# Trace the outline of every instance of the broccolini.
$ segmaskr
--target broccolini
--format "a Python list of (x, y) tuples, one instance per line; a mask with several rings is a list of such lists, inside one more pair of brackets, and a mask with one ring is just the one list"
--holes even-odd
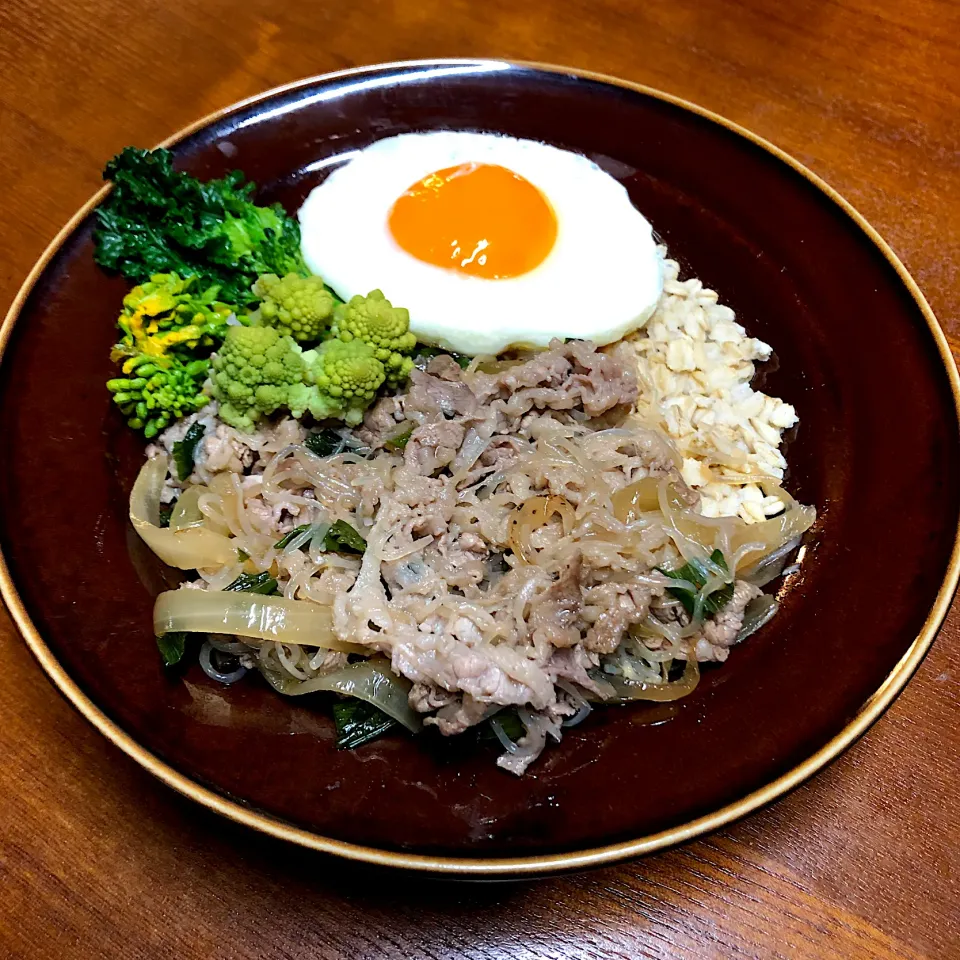
[(185, 362), (175, 356), (156, 358), (141, 354), (127, 359), (122, 366), (122, 372), (127, 376), (109, 380), (106, 385), (119, 409), (128, 417), (128, 425), (143, 432), (146, 438), (150, 439), (179, 419), (200, 410), (211, 399), (202, 391), (210, 363), (206, 358)]
[(193, 276), (183, 279), (176, 273), (154, 274), (149, 281), (137, 286), (124, 297), (123, 310), (117, 320), (122, 336), (111, 352), (112, 360), (141, 355), (160, 358), (171, 352), (186, 353), (207, 348), (206, 354), (221, 342), (228, 328), (228, 318), (235, 313), (234, 307), (218, 300), (219, 287), (215, 285), (199, 290), (198, 278)]

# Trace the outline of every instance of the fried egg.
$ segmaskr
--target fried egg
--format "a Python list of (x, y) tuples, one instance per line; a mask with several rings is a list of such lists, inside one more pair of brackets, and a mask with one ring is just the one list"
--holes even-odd
[(410, 326), (419, 341), (469, 356), (497, 354), (512, 346), (546, 346), (553, 337), (590, 339), (602, 346), (642, 326), (655, 309), (662, 289), (661, 264), (649, 222), (632, 204), (624, 187), (588, 158), (543, 143), (483, 133), (440, 131), (387, 137), (358, 152), (310, 193), (299, 212), (303, 254), (307, 265), (344, 299), (379, 288), (394, 305), (409, 309)]

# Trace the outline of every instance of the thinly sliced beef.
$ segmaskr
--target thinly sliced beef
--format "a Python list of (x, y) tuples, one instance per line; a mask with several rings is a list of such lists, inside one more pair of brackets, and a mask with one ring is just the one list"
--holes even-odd
[(734, 644), (743, 624), (745, 608), (750, 601), (762, 595), (762, 590), (745, 581), (737, 581), (731, 598), (716, 616), (706, 622), (696, 645), (696, 652), (698, 660), (711, 660), (722, 661), (727, 658), (730, 647)]
[(476, 700), (467, 693), (461, 697), (441, 707), (434, 716), (428, 717), (423, 721), (427, 725), (436, 725), (442, 734), (446, 736), (456, 735), (477, 724), (486, 716), (490, 709), (490, 705)]
[(411, 374), (409, 389), (404, 399), (404, 411), (407, 419), (423, 423), (435, 420), (471, 416), (478, 410), (478, 399), (465, 382), (447, 380), (415, 369)]
[(462, 369), (458, 363), (450, 356), (446, 354), (440, 354), (430, 360), (426, 367), (426, 373), (447, 381), (458, 382), (462, 380)]
[(363, 426), (356, 431), (356, 435), (361, 442), (373, 449), (381, 448), (385, 442), (397, 434), (404, 419), (404, 406), (402, 397), (391, 396), (381, 398), (368, 410), (364, 418)]
[(608, 693), (609, 684), (593, 679), (587, 671), (599, 665), (599, 657), (580, 646), (570, 648), (557, 650), (551, 657), (547, 664), (547, 671), (554, 681), (565, 680), (596, 696), (602, 697)]
[(454, 420), (441, 420), (436, 422), (428, 422), (414, 429), (404, 449), (404, 459), (407, 467), (424, 476), (431, 476), (454, 461), (463, 442), (466, 430), (462, 422)]
[(458, 699), (457, 695), (446, 690), (432, 682), (417, 682), (412, 685), (408, 695), (408, 701), (411, 707), (418, 713), (426, 713), (434, 711), (453, 703)]
[[(682, 499), (695, 501), (677, 472), (672, 448), (654, 432), (625, 419), (638, 394), (633, 359), (625, 349), (598, 350), (594, 343), (554, 341), (548, 349), (491, 372), (466, 372), (451, 357), (440, 354), (412, 373), (407, 393), (381, 400), (369, 411), (357, 436), (374, 451), (373, 456), (330, 458), (322, 507), (334, 513), (345, 500), (362, 526), (368, 545), (358, 568), (342, 573), (354, 586), (330, 594), (337, 636), (389, 656), (393, 671), (410, 681), (409, 704), (445, 735), (457, 734), (506, 705), (518, 706), (527, 732), (500, 762), (504, 768), (521, 773), (582, 703), (580, 692), (602, 699), (614, 691), (601, 672), (630, 629), (653, 612), (662, 619), (673, 615), (676, 605), (666, 602), (650, 557), (672, 550), (669, 533), (658, 523), (624, 525), (609, 510), (610, 496), (640, 478), (671, 476)], [(694, 639), (698, 659), (724, 659), (742, 624), (744, 608), (757, 591), (737, 583), (733, 599)], [(529, 501), (550, 496), (564, 503), (564, 511), (524, 532), (531, 556), (515, 554), (510, 522)], [(296, 510), (265, 502), (248, 510), (254, 523), (268, 527), (295, 524)], [(226, 460), (247, 455), (229, 447), (236, 438), (226, 434), (207, 439)], [(386, 442), (410, 429), (402, 452)], [(282, 564), (313, 564), (306, 552)], [(308, 580), (306, 566), (283, 570)], [(296, 477), (294, 456), (285, 474), (273, 476)], [(669, 649), (670, 640), (651, 641)]]
[(649, 586), (626, 583), (603, 583), (585, 590), (585, 600), (588, 616), (594, 620), (586, 634), (584, 646), (589, 651), (601, 654), (611, 654), (621, 642), (628, 627), (644, 620), (647, 615), (653, 594)]
[(534, 643), (547, 643), (558, 649), (572, 647), (581, 641), (579, 625), (583, 601), (580, 582), (582, 563), (579, 552), (569, 563), (556, 582), (535, 600), (529, 620)]
[(519, 417), (533, 409), (571, 410), (579, 406), (591, 417), (597, 417), (618, 407), (631, 405), (636, 402), (638, 386), (635, 371), (624, 352), (601, 353), (590, 341), (572, 341), (566, 344), (554, 339), (548, 349), (525, 362), (496, 373), (474, 373), (466, 378), (480, 402), (485, 405), (499, 399), (504, 402), (504, 410), (510, 417)]

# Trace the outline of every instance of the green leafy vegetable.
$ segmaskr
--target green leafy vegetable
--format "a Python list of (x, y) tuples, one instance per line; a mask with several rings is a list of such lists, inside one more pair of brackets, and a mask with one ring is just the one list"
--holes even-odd
[(237, 558), (239, 562), (244, 562), (250, 559), (250, 555), (245, 551), (241, 549), (237, 549)]
[(508, 737), (512, 740), (517, 741), (526, 734), (526, 729), (515, 708), (501, 711), (494, 716), (500, 721), (501, 728)]
[(282, 549), (288, 545), (294, 538), (310, 529), (312, 525), (310, 524), (303, 524), (293, 529), (273, 545), (277, 549)]
[(162, 528), (168, 528), (170, 523), (171, 517), (175, 505), (173, 502), (168, 504), (161, 504), (159, 508), (159, 522), (158, 526)]
[(113, 181), (114, 190), (98, 211), (99, 226), (95, 233), (96, 259), (100, 265), (140, 283), (155, 274), (175, 272), (182, 277), (197, 275), (207, 284), (218, 284), (223, 301), (242, 305), (252, 302), (251, 287), (260, 274), (308, 273), (301, 256), (299, 224), (278, 205), (259, 207), (252, 200), (255, 184), (246, 182), (238, 170), (221, 179), (204, 182), (173, 168), (173, 155), (167, 150), (150, 151), (127, 147), (106, 165), (103, 178)]
[(267, 572), (262, 572), (255, 574), (241, 574), (234, 581), (224, 588), (225, 591), (245, 592), (263, 595), (276, 595), (278, 584), (277, 580)]
[(306, 447), (317, 456), (324, 457), (332, 456), (341, 453), (345, 449), (346, 443), (342, 436), (334, 430), (326, 429), (312, 433), (304, 441)]
[(181, 482), (185, 482), (194, 470), (196, 447), (204, 435), (205, 431), (203, 424), (196, 422), (189, 427), (182, 440), (174, 443), (172, 452), (174, 461), (176, 465), (177, 475)]
[(351, 525), (342, 520), (337, 520), (331, 526), (324, 539), (324, 549), (328, 551), (363, 554), (366, 548), (366, 541)]
[(157, 645), (165, 665), (169, 668), (179, 663), (183, 657), (188, 634), (184, 632), (168, 632), (156, 638)]
[(353, 749), (378, 738), (397, 726), (397, 722), (373, 705), (363, 700), (351, 698), (337, 701), (333, 704), (333, 714), (337, 732), (336, 745), (338, 749)]
[(406, 429), (389, 439), (384, 443), (384, 447), (388, 450), (393, 451), (398, 451), (405, 448), (414, 430), (414, 425), (410, 425)]
[[(667, 576), (676, 579), (690, 581), (700, 590), (712, 575), (701, 560), (696, 559), (675, 570), (658, 569)], [(704, 614), (708, 616), (715, 614), (732, 598), (734, 585), (730, 583), (709, 594), (703, 605)], [(693, 616), (697, 594), (685, 587), (680, 588), (668, 588), (667, 592), (680, 601), (689, 615)], [(722, 552), (717, 548), (710, 556), (710, 561), (726, 572), (728, 568)]]

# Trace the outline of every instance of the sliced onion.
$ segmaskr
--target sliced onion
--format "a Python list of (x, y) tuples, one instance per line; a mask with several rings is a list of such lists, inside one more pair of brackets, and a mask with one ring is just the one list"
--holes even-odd
[(778, 486), (768, 485), (767, 489), (770, 495), (779, 497), (785, 506), (785, 511), (763, 522), (748, 524), (740, 522), (731, 537), (730, 546), (731, 551), (735, 551), (747, 544), (756, 541), (763, 543), (763, 547), (751, 553), (746, 551), (740, 558), (741, 567), (746, 567), (792, 540), (799, 537), (813, 525), (816, 519), (816, 509), (812, 506), (801, 505), (782, 489)]
[[(697, 557), (708, 559), (713, 549), (719, 547), (727, 558), (731, 558), (740, 551), (738, 561), (740, 566), (749, 568), (751, 563), (777, 549), (787, 542), (799, 536), (812, 526), (816, 518), (815, 507), (801, 505), (780, 487), (768, 483), (765, 488), (784, 503), (785, 511), (765, 521), (749, 524), (739, 518), (707, 518), (686, 507), (669, 481), (660, 481), (659, 500), (669, 533), (687, 560)], [(752, 550), (742, 550), (746, 545), (755, 545)]]
[(647, 477), (617, 491), (612, 497), (613, 511), (616, 519), (624, 523), (633, 523), (642, 512), (658, 510), (659, 506), (658, 490), (660, 482), (659, 478)]
[(367, 648), (339, 640), (332, 630), (332, 608), (308, 601), (294, 600), (242, 592), (181, 589), (161, 593), (157, 598), (154, 610), (154, 626), (157, 637), (171, 631), (217, 633), (353, 653), (370, 653)]
[(529, 498), (523, 503), (510, 520), (510, 534), (508, 542), (514, 553), (526, 564), (534, 564), (536, 552), (529, 543), (530, 534), (547, 524), (554, 515), (559, 515), (563, 524), (564, 533), (569, 534), (575, 522), (575, 513), (572, 505), (563, 497), (552, 495)]
[(758, 631), (772, 619), (778, 611), (779, 605), (772, 596), (765, 594), (751, 600), (746, 607), (741, 628), (734, 642), (740, 642)]
[(758, 587), (763, 587), (786, 572), (787, 560), (800, 543), (800, 536), (789, 540), (780, 547), (764, 556), (753, 564), (748, 570), (742, 571), (742, 565), (738, 563), (738, 568), (743, 572), (738, 572), (738, 578), (746, 580)]
[(526, 360), (517, 358), (511, 359), (499, 359), (494, 355), (484, 355), (476, 357), (470, 366), (470, 372), (474, 371), (490, 374), (495, 374), (500, 373), (526, 362)]
[(164, 454), (149, 459), (141, 469), (130, 495), (129, 512), (132, 525), (144, 541), (164, 563), (182, 569), (196, 569), (223, 566), (235, 562), (237, 555), (233, 540), (202, 526), (194, 526), (178, 530), (159, 527), (160, 495), (167, 472), (168, 461)]
[(613, 702), (625, 703), (640, 700), (662, 702), (668, 702), (678, 700), (692, 693), (698, 685), (700, 677), (699, 666), (692, 650), (688, 657), (682, 677), (677, 681), (659, 684), (645, 683), (632, 683), (617, 675), (612, 675), (605, 677), (616, 692), (616, 698)]
[(388, 660), (379, 657), (351, 664), (341, 669), (322, 676), (300, 681), (264, 672), (265, 677), (278, 692), (292, 697), (316, 692), (332, 692), (361, 699), (373, 705), (413, 732), (418, 732), (422, 726), (421, 718), (409, 705), (408, 696), (411, 685), (409, 681), (392, 673)]
[(199, 498), (202, 493), (207, 491), (206, 487), (195, 485), (184, 490), (176, 502), (170, 516), (169, 529), (175, 531), (203, 524), (204, 518), (199, 506)]

